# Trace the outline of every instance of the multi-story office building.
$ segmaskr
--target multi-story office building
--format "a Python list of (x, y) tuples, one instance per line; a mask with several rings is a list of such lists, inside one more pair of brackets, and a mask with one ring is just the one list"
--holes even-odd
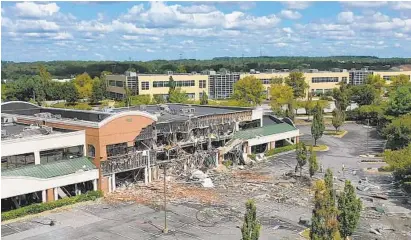
[(107, 86), (107, 90), (109, 94), (109, 97), (115, 99), (122, 99), (125, 97), (126, 93), (126, 87), (130, 90), (133, 95), (137, 95), (139, 94), (137, 73), (128, 71), (124, 73), (126, 74), (120, 75), (108, 75), (106, 76)]
[(126, 86), (131, 90), (133, 95), (149, 95), (152, 97), (155, 95), (162, 95), (165, 99), (168, 95), (169, 85), (169, 78), (172, 77), (175, 82), (176, 87), (181, 87), (181, 89), (187, 93), (189, 99), (198, 100), (204, 90), (208, 94), (208, 75), (192, 74), (139, 74), (128, 72), (124, 75), (108, 75), (106, 77), (108, 84), (107, 90), (111, 98), (118, 99), (124, 99), (126, 91)]
[(358, 85), (365, 84), (367, 79), (368, 75), (380, 75), (383, 79), (387, 81), (387, 84), (390, 84), (391, 79), (393, 76), (404, 75), (408, 76), (409, 79), (411, 76), (411, 71), (397, 71), (391, 70), (393, 71), (387, 71), (369, 70), (366, 68), (364, 68), (360, 70), (356, 70), (354, 69), (350, 70), (350, 76), (349, 83), (352, 85)]
[[(210, 99), (226, 99), (232, 97), (234, 85), (238, 80), (247, 76), (253, 76), (261, 80), (264, 86), (267, 97), (268, 99), (271, 85), (271, 79), (277, 77), (286, 78), (291, 72), (270, 70), (271, 71), (261, 73), (253, 70), (252, 73), (231, 73), (227, 71), (221, 72), (209, 71), (202, 74), (191, 73), (189, 74), (139, 74), (127, 72), (125, 75), (107, 75), (108, 86), (107, 90), (111, 98), (120, 99), (124, 98), (126, 85), (132, 92), (132, 94), (149, 95), (152, 97), (155, 95), (160, 95), (167, 98), (169, 89), (169, 78), (172, 77), (178, 87), (185, 91), (190, 99), (195, 100), (199, 100), (204, 92), (208, 95)], [(369, 74), (380, 74), (384, 79), (389, 80), (392, 76), (396, 76), (402, 74), (409, 76), (411, 75), (411, 71), (370, 71), (366, 69), (346, 71), (345, 69), (333, 69), (333, 71), (319, 71), (315, 69), (307, 69), (304, 73), (305, 80), (309, 86), (307, 93), (311, 92), (315, 97), (326, 93), (337, 87), (340, 82), (345, 82), (354, 85), (364, 84)]]
[(234, 83), (236, 83), (240, 78), (240, 74), (236, 73), (215, 73), (217, 74), (212, 74), (208, 75), (209, 86), (208, 90), (208, 94), (210, 99), (225, 99), (230, 98), (233, 93), (233, 89)]
[[(326, 93), (332, 91), (332, 89), (338, 87), (338, 83), (343, 82), (349, 83), (348, 82), (349, 75), (348, 72), (325, 72), (313, 71), (311, 69), (309, 73), (304, 73), (304, 77), (306, 82), (309, 86), (307, 93), (310, 92), (315, 96), (318, 96)], [(290, 74), (285, 72), (278, 72), (276, 73), (271, 73), (249, 74), (242, 74), (241, 78), (248, 76), (253, 76), (261, 80), (265, 89), (268, 99), (271, 86), (271, 82), (272, 78), (280, 78), (285, 79)]]

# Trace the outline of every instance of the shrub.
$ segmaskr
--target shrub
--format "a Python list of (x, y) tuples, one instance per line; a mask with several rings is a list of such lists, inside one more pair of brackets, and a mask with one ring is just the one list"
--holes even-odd
[(228, 168), (229, 167), (233, 165), (233, 162), (231, 160), (227, 160), (223, 162), (223, 165)]
[(33, 204), (28, 206), (23, 207), (2, 213), (1, 216), (2, 221), (13, 219), (21, 217), (28, 215), (35, 214), (54, 209), (60, 207), (73, 204), (75, 203), (93, 200), (93, 201), (103, 196), (103, 193), (100, 191), (89, 191), (87, 193), (69, 198), (65, 198), (50, 202)]
[(289, 146), (280, 147), (268, 150), (265, 155), (266, 156), (271, 156), (275, 154), (277, 154), (283, 152), (294, 150), (295, 150), (295, 145), (287, 145)]

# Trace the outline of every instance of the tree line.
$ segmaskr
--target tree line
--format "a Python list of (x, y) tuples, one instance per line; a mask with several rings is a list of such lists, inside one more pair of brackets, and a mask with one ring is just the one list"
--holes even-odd
[(24, 75), (30, 76), (36, 74), (38, 65), (44, 65), (53, 76), (60, 78), (67, 78), (87, 72), (92, 78), (100, 76), (102, 71), (107, 71), (117, 74), (122, 74), (128, 70), (134, 70), (140, 73), (166, 73), (167, 71), (180, 72), (200, 72), (206, 70), (214, 70), (227, 69), (233, 72), (248, 72), (251, 68), (261, 72), (267, 69), (302, 69), (313, 68), (321, 70), (329, 70), (332, 68), (339, 68), (348, 69), (355, 68), (359, 69), (365, 66), (369, 66), (369, 69), (386, 70), (394, 66), (411, 63), (411, 58), (380, 58), (365, 56), (344, 56), (322, 57), (263, 57), (230, 57), (214, 58), (210, 60), (197, 60), (193, 59), (171, 60), (135, 61), (59, 61), (18, 63), (7, 61), (1, 61), (2, 68), (1, 75), (1, 79), (17, 79)]

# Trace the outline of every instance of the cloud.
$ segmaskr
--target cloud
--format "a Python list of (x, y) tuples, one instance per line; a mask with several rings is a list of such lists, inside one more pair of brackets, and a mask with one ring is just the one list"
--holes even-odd
[(191, 5), (193, 6), (188, 6), (184, 7), (180, 6), (177, 8), (183, 13), (207, 13), (211, 12), (216, 11), (216, 10), (215, 6), (209, 5)]
[(57, 33), (56, 36), (52, 37), (52, 39), (59, 40), (64, 40), (73, 39), (73, 38), (72, 34), (65, 32), (61, 32), (63, 33)]
[(287, 19), (295, 20), (301, 18), (302, 16), (299, 12), (290, 10), (283, 10), (280, 12), (280, 16)]
[(256, 3), (255, 2), (251, 2), (251, 1), (249, 2), (238, 2), (239, 8), (242, 10), (246, 11), (256, 7)]
[(60, 10), (60, 7), (55, 3), (43, 4), (32, 2), (18, 2), (20, 3), (16, 3), (15, 8), (16, 11), (18, 16), (25, 17), (32, 17), (39, 18), (44, 17), (51, 16), (56, 13)]
[(286, 2), (283, 2), (283, 5), (287, 6), (287, 8), (291, 9), (295, 9), (302, 10), (308, 8), (311, 4), (310, 2), (298, 1), (290, 1)]
[(337, 17), (338, 22), (343, 23), (352, 23), (354, 20), (354, 13), (352, 12), (340, 12)]
[(411, 2), (392, 2), (393, 6), (392, 4), (392, 9), (399, 10), (406, 10), (411, 9)]
[(285, 28), (282, 29), (282, 30), (287, 33), (293, 33), (294, 32), (291, 28), (287, 27)]
[(8, 19), (6, 20), (2, 20), (5, 21), (4, 26), (5, 27), (17, 32), (34, 32), (38, 31), (43, 32), (52, 32), (57, 31), (61, 28), (54, 22), (52, 22), (44, 20), (18, 20), (14, 21), (14, 22)]
[(387, 5), (387, 2), (385, 1), (344, 1), (346, 2), (341, 2), (342, 5), (347, 7), (362, 8), (376, 8), (381, 7)]

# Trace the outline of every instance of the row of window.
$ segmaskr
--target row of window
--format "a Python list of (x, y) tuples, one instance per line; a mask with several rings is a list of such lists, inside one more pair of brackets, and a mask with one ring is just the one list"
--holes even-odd
[(199, 88), (206, 88), (206, 80), (200, 80), (199, 83)]
[(141, 87), (142, 85), (142, 90), (149, 90), (149, 82), (142, 82), (141, 85), (142, 83)]
[(271, 82), (271, 78), (266, 78), (268, 79), (260, 79), (263, 85), (264, 84), (270, 84)]
[[(183, 81), (175, 81), (176, 88), (177, 87), (190, 87), (195, 86), (195, 80), (185, 80)], [(153, 86), (154, 88), (161, 87), (169, 87), (169, 81), (153, 81)], [(204, 86), (206, 85), (205, 80), (200, 80), (200, 89), (201, 87), (202, 86), (206, 87)], [(149, 87), (149, 82), (143, 82), (146, 83), (147, 90)], [(201, 83), (201, 81), (204, 81), (204, 83)]]
[(312, 79), (312, 83), (319, 83), (334, 82), (338, 82), (338, 77), (313, 77)]
[(124, 82), (120, 81), (109, 80), (109, 84), (110, 86), (123, 87), (124, 86)]

